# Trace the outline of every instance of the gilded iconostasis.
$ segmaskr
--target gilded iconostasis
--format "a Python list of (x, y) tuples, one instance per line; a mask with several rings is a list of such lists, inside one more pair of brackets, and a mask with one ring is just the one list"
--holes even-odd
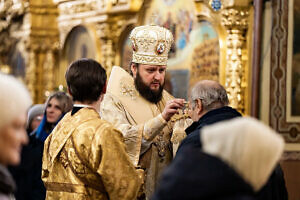
[[(3, 18), (8, 25), (2, 31), (2, 37), (15, 39), (15, 43), (10, 44), (9, 51), (2, 51), (4, 55), (11, 55), (9, 60), (2, 56), (1, 65), (2, 71), (7, 71), (21, 78), (27, 84), (35, 102), (43, 102), (52, 91), (58, 89), (65, 89), (64, 73), (68, 65), (78, 58), (87, 57), (96, 59), (106, 68), (109, 76), (112, 66), (119, 65), (128, 70), (131, 57), (131, 45), (128, 38), (131, 30), (135, 26), (153, 23), (168, 28), (173, 34), (175, 39), (169, 55), (166, 89), (176, 97), (188, 98), (188, 91), (197, 81), (205, 79), (217, 80), (224, 84), (228, 92), (231, 104), (243, 113), (248, 115), (251, 102), (249, 94), (251, 82), (251, 75), (249, 71), (249, 59), (251, 44), (250, 40), (252, 35), (247, 28), (251, 26), (252, 10), (251, 1), (232, 1), (210, 0), (197, 1), (193, 0), (145, 0), (133, 1), (129, 0), (111, 1), (92, 0), (88, 1), (37, 0), (33, 1), (1, 1), (2, 15), (14, 14), (9, 17)], [(7, 12), (10, 8), (13, 11)]]
[[(189, 89), (199, 80), (210, 79), (219, 81), (226, 86), (228, 92), (231, 105), (245, 114), (249, 114), (251, 103), (249, 93), (251, 89), (251, 76), (249, 68), (250, 63), (251, 41), (251, 36), (252, 32), (248, 32), (248, 27), (251, 27), (252, 9), (250, 5), (245, 1), (241, 3), (213, 0), (215, 1), (204, 1), (156, 0), (148, 2), (146, 11), (140, 14), (142, 21), (138, 24), (149, 24), (153, 23), (168, 28), (173, 33), (175, 41), (171, 49), (168, 62), (168, 75), (167, 81), (169, 82), (167, 90), (176, 97), (187, 98)], [(122, 44), (122, 53), (121, 66), (127, 69), (130, 62), (131, 46), (128, 36)], [(234, 8), (235, 3), (239, 8)], [(225, 10), (226, 6), (231, 7)]]

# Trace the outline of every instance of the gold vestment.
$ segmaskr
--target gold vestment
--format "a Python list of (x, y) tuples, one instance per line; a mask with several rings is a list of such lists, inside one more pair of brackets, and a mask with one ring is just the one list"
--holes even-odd
[[(141, 97), (137, 90), (135, 89), (133, 77), (128, 74), (125, 70), (119, 67), (113, 67), (109, 80), (106, 93), (100, 107), (100, 114), (102, 118), (112, 123), (115, 127), (121, 131), (125, 139), (126, 149), (129, 156), (132, 162), (135, 166), (139, 166), (144, 169), (146, 173), (144, 189), (148, 199), (154, 191), (158, 178), (164, 167), (168, 165), (172, 159), (172, 146), (171, 139), (173, 131), (180, 133), (175, 137), (182, 139), (185, 135), (184, 128), (189, 124), (185, 123), (180, 123), (184, 126), (174, 125), (178, 122), (171, 119), (168, 123), (164, 120), (161, 114), (167, 102), (168, 101), (174, 98), (165, 91), (163, 91), (162, 100), (156, 104), (152, 103)], [(181, 129), (181, 131), (175, 131), (174, 128)], [(181, 134), (184, 134), (183, 136), (177, 136)]]
[(98, 113), (93, 108), (81, 108), (81, 109), (73, 115), (69, 112), (64, 117), (49, 136), (45, 142), (44, 149), (42, 171), (42, 179), (47, 190), (46, 199), (51, 200), (56, 200), (60, 199), (64, 200), (104, 200), (108, 199), (121, 200), (131, 200), (136, 199), (142, 181), (141, 177), (131, 162), (126, 152), (123, 137), (119, 131), (113, 128), (111, 124), (101, 119)]

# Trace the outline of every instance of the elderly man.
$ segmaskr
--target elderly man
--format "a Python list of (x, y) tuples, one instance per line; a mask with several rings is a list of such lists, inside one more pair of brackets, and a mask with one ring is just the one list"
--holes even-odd
[[(242, 115), (234, 109), (228, 106), (228, 99), (226, 91), (219, 83), (214, 81), (208, 80), (204, 80), (199, 82), (192, 88), (190, 98), (191, 103), (190, 106), (189, 113), (192, 118), (194, 122), (191, 126), (186, 129), (187, 136), (182, 142), (178, 150), (178, 155), (181, 157), (188, 156), (185, 149), (189, 149), (193, 148), (196, 149), (201, 150), (203, 145), (201, 142), (201, 129), (208, 125), (211, 125), (215, 123), (239, 117)], [(277, 164), (275, 169), (272, 173), (267, 182), (261, 190), (256, 192), (255, 197), (258, 200), (287, 200), (287, 192), (286, 190), (283, 172), (279, 164)], [(164, 182), (163, 184), (168, 184)]]
[[(276, 132), (257, 120), (248, 117), (224, 121), (203, 127), (200, 132), (198, 130), (198, 137), (202, 144), (202, 148), (190, 145), (178, 152), (175, 158), (171, 164), (164, 172), (152, 200), (175, 200), (190, 199), (213, 200), (258, 200), (257, 196), (262, 187), (267, 183), (271, 173), (279, 161), (284, 149), (284, 140)], [(273, 196), (275, 198), (265, 198), (264, 200), (279, 199)]]
[(175, 143), (179, 143), (180, 133), (185, 134), (184, 129), (187, 125), (184, 115), (177, 115), (179, 109), (184, 106), (184, 99), (175, 99), (163, 89), (165, 81), (165, 77), (168, 55), (173, 39), (171, 32), (165, 28), (154, 25), (147, 25), (134, 28), (131, 33), (130, 38), (132, 42), (133, 54), (133, 59), (130, 67), (132, 76), (123, 69), (119, 67), (113, 67), (108, 83), (107, 92), (101, 106), (101, 117), (106, 120), (111, 122), (121, 131), (125, 138), (126, 150), (130, 157), (133, 164), (140, 167), (145, 170), (145, 193), (147, 198), (151, 195), (154, 189), (159, 175), (163, 168), (171, 162), (172, 158), (172, 153), (171, 134), (176, 135)]
[(190, 96), (190, 105), (189, 114), (194, 122), (191, 126), (186, 129), (187, 137), (184, 139), (179, 147), (178, 151), (180, 151), (187, 146), (192, 145), (199, 147), (201, 146), (199, 136), (199, 130), (203, 127), (220, 121), (227, 120), (238, 117), (241, 117), (241, 114), (236, 110), (228, 106), (228, 97), (226, 91), (222, 85), (215, 81), (207, 80), (200, 81), (192, 88)]

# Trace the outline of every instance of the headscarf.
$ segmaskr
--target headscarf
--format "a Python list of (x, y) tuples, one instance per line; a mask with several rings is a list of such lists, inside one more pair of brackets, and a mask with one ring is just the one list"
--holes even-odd
[(267, 181), (279, 160), (284, 150), (284, 141), (281, 136), (269, 127), (255, 119), (248, 117), (238, 118), (231, 120), (204, 127), (201, 132), (200, 136), (203, 146), (203, 151), (208, 154), (218, 157), (230, 166), (248, 183), (252, 186), (255, 191), (258, 191)]

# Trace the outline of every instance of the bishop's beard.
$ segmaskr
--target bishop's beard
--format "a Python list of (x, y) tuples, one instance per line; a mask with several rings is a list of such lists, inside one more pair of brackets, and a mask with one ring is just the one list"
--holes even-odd
[(158, 103), (162, 98), (162, 94), (164, 86), (164, 82), (163, 85), (160, 85), (159, 89), (156, 91), (151, 90), (150, 87), (145, 84), (142, 79), (138, 71), (136, 77), (134, 81), (136, 89), (137, 89), (141, 96), (152, 103)]

